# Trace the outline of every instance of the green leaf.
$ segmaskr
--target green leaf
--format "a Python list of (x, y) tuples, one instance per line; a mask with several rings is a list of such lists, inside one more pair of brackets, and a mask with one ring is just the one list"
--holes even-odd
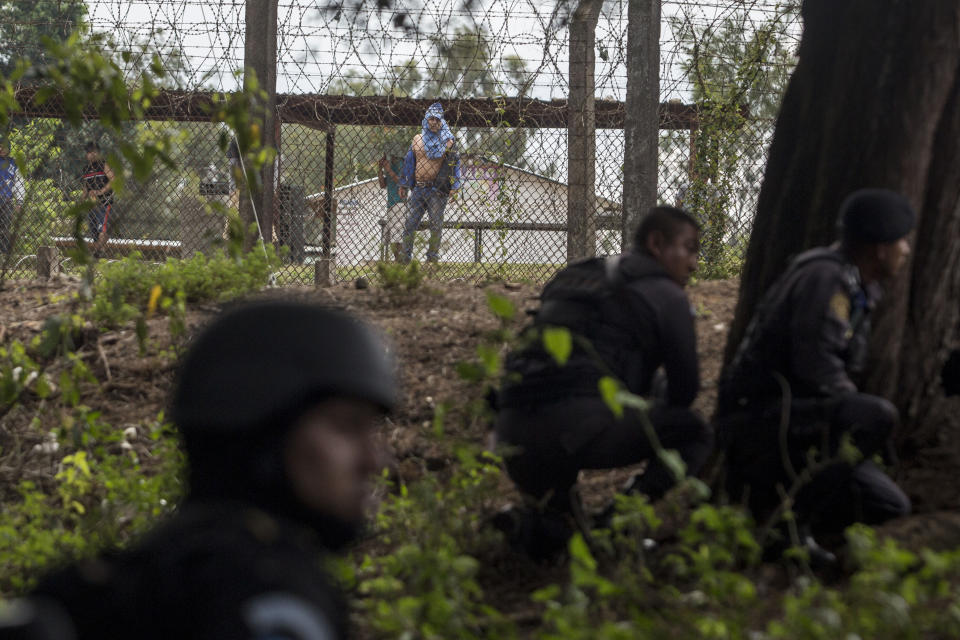
[(444, 425), (446, 416), (448, 409), (448, 405), (444, 403), (436, 405), (432, 422), (432, 430), (435, 437), (442, 437), (444, 434)]
[(149, 330), (144, 317), (142, 316), (136, 319), (135, 331), (138, 343), (140, 354), (142, 356), (146, 353), (146, 349)]
[(552, 355), (558, 365), (563, 366), (566, 364), (572, 351), (572, 338), (569, 330), (562, 327), (548, 327), (543, 330), (542, 339), (545, 350)]
[(37, 379), (36, 388), (35, 390), (38, 397), (42, 399), (49, 397), (52, 392), (52, 388), (51, 383), (46, 373), (42, 373)]
[(840, 459), (844, 462), (851, 465), (855, 465), (863, 459), (863, 455), (853, 442), (852, 437), (849, 433), (845, 433), (841, 438), (837, 454)]
[(592, 555), (582, 535), (577, 531), (571, 538), (568, 545), (568, 549), (572, 561), (577, 563), (581, 566), (591, 571), (596, 569), (597, 565), (596, 561)]
[(498, 350), (492, 347), (485, 345), (478, 345), (477, 351), (487, 375), (494, 376), (497, 374), (500, 368), (500, 359)]
[(674, 476), (678, 482), (684, 479), (685, 476), (686, 466), (679, 454), (676, 450), (671, 449), (669, 450), (662, 450), (657, 453), (660, 460), (670, 471)]
[(471, 382), (478, 382), (484, 379), (484, 369), (479, 364), (470, 362), (461, 362), (456, 365), (456, 370), (459, 377), (464, 380)]
[(506, 320), (512, 319), (515, 315), (516, 311), (514, 304), (508, 298), (499, 295), (487, 289), (486, 294), (488, 306), (495, 315)]
[(705, 501), (709, 499), (712, 492), (708, 485), (698, 478), (694, 477), (688, 477), (686, 480), (687, 485), (691, 488), (694, 496), (700, 501)]
[(618, 403), (625, 407), (629, 407), (641, 411), (645, 412), (649, 410), (649, 404), (647, 400), (640, 396), (632, 393), (623, 388), (619, 388), (616, 394), (616, 399)]
[(598, 388), (602, 398), (607, 405), (617, 418), (623, 417), (623, 407), (618, 398), (618, 393), (620, 389), (620, 385), (616, 379), (609, 376), (604, 376), (598, 382)]

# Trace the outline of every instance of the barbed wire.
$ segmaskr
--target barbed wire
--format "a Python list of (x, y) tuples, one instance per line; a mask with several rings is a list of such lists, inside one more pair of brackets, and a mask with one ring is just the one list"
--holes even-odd
[[(290, 281), (309, 280), (315, 259), (329, 260), (336, 280), (370, 273), (370, 260), (389, 258), (388, 248), (409, 235), (377, 185), (380, 162), (409, 144), (425, 104), (405, 102), (403, 117), (383, 96), (443, 100), (445, 106), (469, 98), (488, 98), (456, 132), (463, 154), (463, 196), (447, 205), (441, 255), (460, 275), (544, 278), (567, 259), (565, 232), (567, 222), (568, 136), (564, 118), (496, 124), (499, 98), (540, 99), (547, 110), (562, 109), (569, 92), (569, 6), (535, 0), (435, 0), (396, 0), (387, 11), (363, 2), (339, 14), (306, 0), (279, 0), (277, 90), (286, 100), (281, 120), (272, 242), (291, 248)], [(660, 100), (704, 117), (661, 130), (658, 190), (660, 202), (683, 205), (699, 212), (709, 233), (705, 245), (713, 274), (733, 273), (748, 237), (778, 101), (794, 63), (802, 27), (796, 6), (773, 0), (667, 0), (663, 2), (660, 41)], [(166, 87), (181, 90), (170, 100), (187, 102), (202, 92), (234, 90), (240, 81), (246, 35), (245, 0), (37, 0), (31, 11), (0, 4), (0, 61), (42, 55), (37, 32), (65, 36), (77, 21), (76, 6), (86, 7), (81, 21), (89, 33), (106, 35), (115, 52), (156, 53), (167, 71)], [(135, 185), (119, 198), (111, 234), (130, 242), (142, 240), (188, 255), (224, 234), (223, 221), (197, 213), (211, 199), (234, 211), (240, 201), (219, 142), (223, 128), (171, 110), (164, 121), (140, 125), (140, 136), (155, 126), (177, 131), (179, 169), (160, 169), (145, 183)], [(34, 177), (43, 181), (44, 200), (31, 209), (18, 245), (24, 253), (70, 234), (56, 214), (58, 203), (79, 197), (77, 176), (84, 140), (99, 139), (106, 148), (116, 143), (92, 121), (73, 131), (52, 111), (13, 132), (12, 145), (26, 145), (32, 127), (51, 132), (57, 141), (42, 152), (50, 157)], [(589, 214), (597, 225), (597, 252), (619, 251), (624, 175), (624, 131), (608, 123), (596, 131), (595, 201)], [(595, 71), (598, 111), (622, 110), (626, 94), (628, 0), (606, 0), (596, 26)], [(289, 119), (291, 98), (313, 94), (367, 96), (366, 102), (336, 99), (356, 110), (332, 122), (309, 105)], [(710, 103), (737, 106), (738, 120), (709, 116)], [(425, 255), (422, 241), (413, 254)]]
[[(546, 99), (565, 97), (567, 90), (568, 26), (556, 6), (536, 0), (472, 3), (468, 12), (455, 0), (445, 0), (417, 5), (398, 0), (388, 12), (361, 5), (351, 17), (321, 11), (316, 3), (300, 0), (281, 0), (278, 6), (278, 90), (289, 93), (325, 93), (342, 87), (341, 81), (364, 77), (378, 90), (395, 92), (403, 80), (396, 71), (409, 61), (430, 72), (448, 63), (440, 52), (466, 31), (483, 35), (487, 62), (495, 67), (511, 56), (522, 60), (532, 80), (526, 87), (531, 96)], [(245, 31), (244, 4), (241, 0), (202, 1), (198, 0), (93, 0), (87, 3), (90, 30), (110, 34), (121, 47), (150, 40), (159, 50), (179, 55), (177, 77), (187, 88), (233, 89), (237, 84), (232, 72), (242, 68)], [(665, 21), (661, 33), (661, 94), (664, 99), (689, 97), (690, 89), (683, 66), (689, 55), (669, 22), (679, 20), (696, 30), (708, 30), (736, 18), (747, 32), (785, 13), (785, 3), (767, 0), (669, 0), (661, 6)], [(597, 27), (597, 96), (624, 100), (626, 79), (626, 0), (611, 0), (605, 3)], [(782, 24), (781, 35), (795, 47), (801, 30), (797, 19)], [(395, 15), (409, 15), (417, 29), (396, 26)], [(465, 71), (455, 65), (444, 69), (453, 76)], [(457, 87), (450, 87), (450, 97), (456, 97)], [(770, 66), (788, 64), (771, 59)]]

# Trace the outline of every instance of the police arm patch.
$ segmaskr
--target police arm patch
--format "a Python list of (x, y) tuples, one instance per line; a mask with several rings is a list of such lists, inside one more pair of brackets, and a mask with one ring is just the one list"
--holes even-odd
[(839, 320), (845, 323), (849, 323), (850, 319), (851, 305), (849, 297), (845, 293), (837, 291), (831, 298), (829, 302), (829, 307), (833, 315)]

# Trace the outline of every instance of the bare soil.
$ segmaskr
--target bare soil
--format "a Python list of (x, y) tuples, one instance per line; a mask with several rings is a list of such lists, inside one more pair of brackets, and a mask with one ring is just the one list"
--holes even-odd
[[(480, 399), (480, 386), (459, 379), (456, 364), (473, 358), (482, 335), (499, 327), (501, 322), (488, 310), (486, 291), (510, 298), (521, 312), (510, 328), (519, 329), (525, 318), (523, 311), (535, 308), (538, 285), (497, 283), (480, 286), (463, 282), (427, 282), (420, 290), (396, 295), (374, 287), (358, 289), (352, 283), (321, 289), (303, 287), (269, 291), (261, 295), (299, 298), (341, 307), (368, 319), (389, 335), (401, 362), (404, 397), (398, 411), (388, 422), (385, 435), (394, 453), (397, 473), (406, 481), (449, 467), (448, 451), (427, 437), (437, 404), (446, 403), (450, 408), (445, 425), (448, 435), (484, 443), (488, 425), (471, 409)], [(142, 356), (132, 327), (112, 331), (88, 325), (81, 334), (78, 353), (101, 383), (86, 388), (82, 403), (102, 412), (103, 421), (122, 429), (150, 424), (165, 407), (175, 367), (174, 345), (182, 345), (186, 338), (170, 336), (166, 318), (150, 319), (150, 349)], [(890, 526), (899, 537), (939, 547), (960, 545), (960, 485), (954, 480), (960, 464), (960, 450), (952, 440), (960, 430), (955, 421), (943, 427), (941, 438), (906, 462), (897, 474), (919, 509), (930, 515)], [(0, 416), (0, 501), (11, 500), (17, 482), (25, 477), (51, 487), (58, 457), (42, 449), (45, 434), (61, 419), (35, 398)], [(695, 310), (703, 388), (695, 406), (708, 418), (712, 410), (722, 355), (737, 296), (737, 281), (699, 281), (688, 290)], [(0, 292), (0, 343), (7, 347), (15, 339), (26, 344), (40, 333), (47, 316), (72, 310), (78, 282), (61, 277), (48, 282), (28, 281), (9, 283)], [(629, 470), (585, 473), (583, 482), (589, 505), (603, 504), (629, 474)], [(193, 306), (188, 310), (188, 335), (218, 312), (217, 305)], [(144, 437), (132, 441), (149, 469), (149, 440)], [(520, 577), (515, 584), (498, 586), (506, 598), (511, 591), (530, 593)], [(514, 498), (509, 482), (503, 479), (503, 503)], [(540, 581), (550, 576), (542, 573), (529, 579)], [(50, 367), (55, 376), (64, 363)], [(960, 399), (952, 414), (960, 415)], [(490, 558), (493, 565), (505, 559)]]

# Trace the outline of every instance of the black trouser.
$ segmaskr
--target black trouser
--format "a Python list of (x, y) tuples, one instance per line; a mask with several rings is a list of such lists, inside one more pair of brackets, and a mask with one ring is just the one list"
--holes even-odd
[(807, 468), (809, 452), (815, 448), (817, 464), (835, 456), (842, 436), (849, 433), (853, 443), (867, 459), (854, 465), (839, 462), (828, 464), (797, 492), (794, 509), (798, 517), (820, 533), (838, 533), (854, 522), (877, 524), (910, 512), (910, 501), (898, 486), (868, 458), (885, 451), (889, 438), (898, 421), (897, 409), (885, 399), (865, 394), (851, 393), (827, 399), (798, 398), (792, 401), (786, 440), (786, 452), (782, 450), (779, 432), (781, 421), (781, 403), (777, 401), (766, 402), (717, 418), (717, 430), (727, 454), (727, 488), (734, 500), (747, 498), (751, 509), (759, 521), (768, 517), (782, 500), (781, 491), (788, 491), (794, 483), (786, 462), (787, 456), (794, 472), (799, 475)]
[[(574, 397), (544, 405), (501, 409), (496, 424), (498, 442), (513, 450), (505, 452), (505, 462), (509, 474), (520, 490), (551, 508), (565, 512), (571, 509), (570, 493), (581, 469), (604, 469), (622, 467), (648, 460), (647, 468), (630, 489), (645, 493), (654, 501), (676, 483), (673, 474), (657, 457), (637, 411), (626, 408), (623, 418), (616, 418), (602, 399), (595, 397)], [(686, 464), (688, 476), (699, 471), (712, 449), (713, 439), (711, 428), (689, 408), (657, 406), (647, 413), (663, 449), (676, 449)]]

